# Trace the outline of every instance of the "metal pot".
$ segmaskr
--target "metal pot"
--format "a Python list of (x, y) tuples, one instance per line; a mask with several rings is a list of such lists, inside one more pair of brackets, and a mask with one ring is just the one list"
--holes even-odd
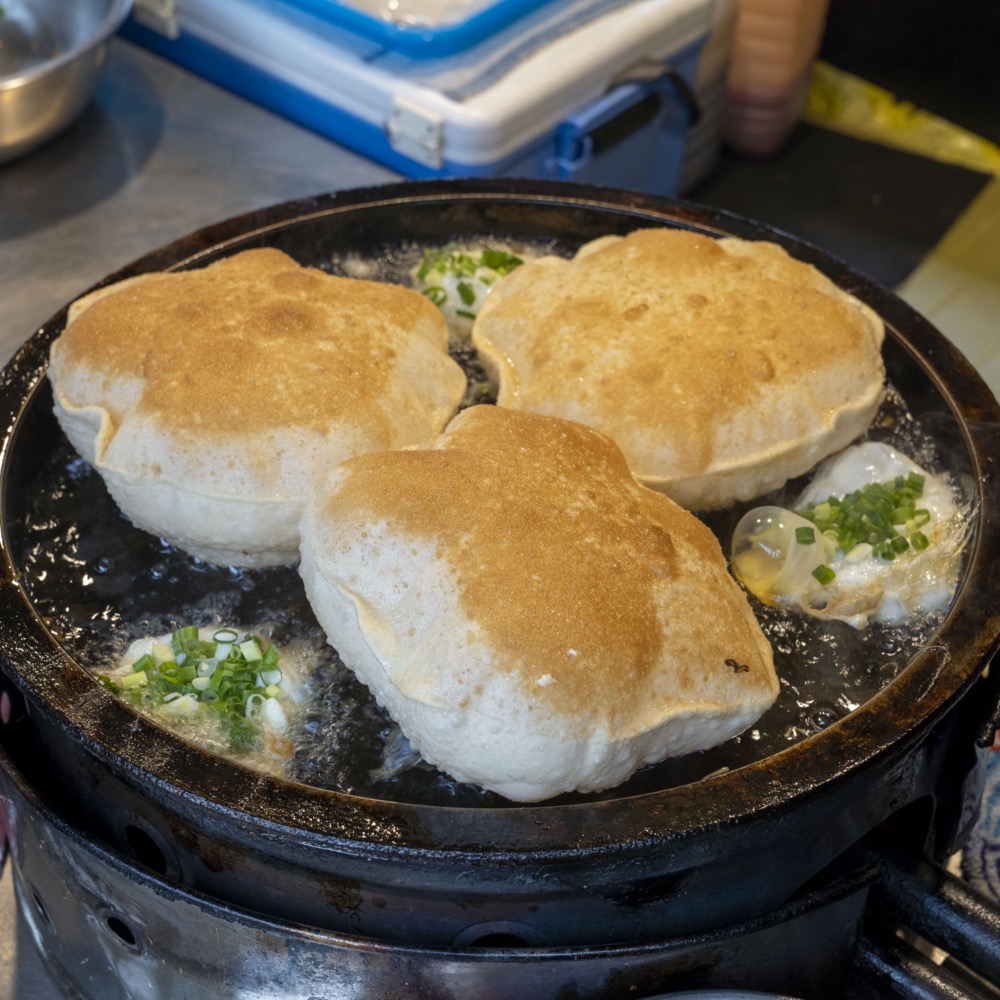
[[(48, 347), (65, 322), (65, 310), (51, 319), (9, 363), (0, 382), (3, 421), (0, 637), (4, 687), (15, 712), (2, 737), (15, 767), (49, 795), (65, 822), (169, 884), (279, 919), (386, 943), (466, 948), (498, 939), (533, 949), (649, 942), (747, 920), (789, 904), (869, 831), (905, 810), (912, 838), (933, 853), (947, 853), (960, 839), (978, 800), (980, 765), (995, 728), (997, 671), (982, 677), (1000, 636), (1000, 611), (995, 604), (1000, 560), (996, 467), (1000, 407), (958, 350), (902, 301), (812, 246), (745, 219), (662, 198), (581, 186), (505, 181), (411, 183), (300, 200), (225, 221), (147, 255), (107, 280), (149, 271), (200, 265), (249, 246), (277, 245), (304, 263), (328, 266), (349, 256), (399, 258), (418, 245), (489, 234), (510, 241), (545, 239), (559, 253), (597, 236), (657, 224), (777, 241), (877, 310), (887, 324), (886, 360), (890, 378), (912, 415), (938, 435), (941, 452), (973, 501), (973, 525), (960, 587), (951, 610), (883, 685), (877, 676), (884, 653), (863, 644), (841, 655), (849, 675), (875, 687), (828, 726), (789, 740), (776, 733), (762, 755), (748, 738), (712, 755), (649, 770), (613, 792), (521, 807), (493, 800), (376, 796), (271, 778), (205, 752), (138, 716), (107, 692), (72, 655), (77, 634), (136, 606), (134, 592), (189, 603), (224, 585), (226, 570), (194, 565), (134, 533), (99, 496), (66, 475), (60, 488), (73, 495), (76, 572), (40, 574), (32, 560), (34, 499), (39, 477), (67, 465), (44, 377)], [(234, 608), (251, 614), (256, 601), (283, 600), (296, 618), (310, 613), (280, 570), (239, 591)], [(96, 548), (87, 543), (98, 519), (111, 525)], [(732, 769), (712, 774), (725, 758)]]
[(120, 27), (132, 6), (131, 0), (7, 0), (0, 16), (0, 164), (30, 152), (57, 134), (77, 117), (91, 98), (104, 59), (107, 41)]

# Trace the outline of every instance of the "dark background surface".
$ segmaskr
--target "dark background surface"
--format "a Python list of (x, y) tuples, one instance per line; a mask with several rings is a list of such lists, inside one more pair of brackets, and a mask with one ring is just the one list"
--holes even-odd
[[(814, 243), (890, 288), (904, 280), (988, 182), (992, 176), (802, 123), (773, 157), (756, 159), (724, 150), (717, 169), (688, 195), (692, 200), (742, 213)], [(912, 104), (995, 143), (1000, 143), (1000, 4), (994, 0), (831, 0), (820, 58), (843, 71), (859, 76)]]

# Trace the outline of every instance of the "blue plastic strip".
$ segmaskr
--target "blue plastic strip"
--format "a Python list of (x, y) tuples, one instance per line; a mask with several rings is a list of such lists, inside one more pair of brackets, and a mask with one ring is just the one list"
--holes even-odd
[(384, 20), (363, 13), (352, 7), (327, 0), (294, 0), (293, 5), (305, 11), (362, 36), (380, 43), (390, 50), (417, 59), (446, 57), (468, 49), (490, 37), (522, 17), (544, 5), (538, 0), (499, 0), (463, 21), (437, 28)]

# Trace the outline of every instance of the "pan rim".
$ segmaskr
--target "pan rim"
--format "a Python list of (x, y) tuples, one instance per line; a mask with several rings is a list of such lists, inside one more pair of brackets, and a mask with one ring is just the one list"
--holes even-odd
[[(224, 786), (244, 789), (238, 803), (220, 801), (171, 767), (156, 775), (145, 766), (154, 753), (190, 758), (192, 745), (143, 719), (116, 700), (56, 644), (15, 579), (5, 517), (0, 529), (3, 564), (0, 568), (0, 650), (11, 650), (17, 625), (31, 641), (29, 670), (16, 667), (4, 653), (2, 666), (28, 698), (44, 705), (87, 752), (120, 773), (138, 774), (212, 811), (240, 812), (274, 834), (335, 841), (349, 848), (463, 854), (478, 835), (466, 832), (463, 845), (444, 848), (435, 833), (447, 813), (459, 814), (475, 828), (490, 828), (491, 853), (555, 857), (565, 852), (567, 823), (598, 850), (620, 849), (623, 829), (632, 847), (739, 824), (750, 812), (756, 817), (830, 791), (877, 758), (889, 761), (909, 751), (975, 682), (1000, 640), (1000, 615), (987, 600), (1000, 560), (1000, 527), (985, 495), (993, 464), (970, 432), (971, 424), (1000, 425), (1000, 407), (969, 363), (931, 324), (890, 292), (818, 248), (787, 233), (737, 215), (665, 197), (558, 182), (477, 180), (404, 182), (294, 200), (219, 222), (154, 250), (102, 280), (95, 288), (143, 271), (189, 267), (291, 226), (375, 206), (483, 199), (595, 209), (730, 235), (773, 239), (826, 271), (835, 270), (839, 285), (878, 311), (890, 333), (920, 366), (959, 419), (981, 494), (969, 565), (953, 607), (935, 635), (957, 642), (946, 655), (936, 645), (921, 651), (893, 681), (846, 718), (764, 760), (692, 784), (597, 802), (506, 806), (501, 809), (434, 806), (364, 798), (273, 778), (211, 754), (213, 769), (225, 772)], [(44, 382), (48, 343), (65, 322), (64, 308), (31, 337), (4, 369), (0, 387), (5, 430), (0, 446), (0, 507), (7, 510), (9, 455), (16, 447), (18, 417)], [(894, 723), (892, 705), (920, 698), (927, 709), (916, 723), (901, 731)], [(958, 371), (957, 385), (946, 384), (928, 359)], [(101, 724), (92, 732), (77, 722), (82, 707)], [(503, 814), (504, 840), (495, 841), (495, 814)], [(125, 748), (115, 746), (115, 736), (127, 729), (132, 733)], [(373, 817), (378, 819), (376, 840), (358, 833), (370, 830)], [(254, 791), (252, 812), (246, 803), (248, 782)], [(854, 738), (858, 731), (867, 734), (863, 749)]]

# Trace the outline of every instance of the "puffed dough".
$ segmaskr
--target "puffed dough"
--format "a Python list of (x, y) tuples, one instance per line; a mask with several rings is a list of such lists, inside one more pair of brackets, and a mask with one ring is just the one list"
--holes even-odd
[(309, 502), (303, 519), (300, 571), (312, 609), (344, 662), (367, 685), (425, 759), (451, 775), (523, 802), (616, 786), (644, 764), (710, 747), (743, 731), (773, 703), (779, 691), (770, 648), (710, 529), (669, 499), (636, 483), (617, 447), (606, 436), (577, 423), (490, 406), (475, 406), (460, 413), (437, 440), (413, 448), (361, 456), (342, 463)]
[(867, 429), (881, 401), (885, 372), (880, 350), (885, 328), (876, 313), (773, 242), (712, 237), (680, 229), (642, 229), (623, 237), (605, 237), (583, 246), (573, 260), (548, 256), (523, 266), (500, 280), (481, 308), (471, 336), (483, 362), (499, 382), (499, 405), (576, 420), (606, 432), (620, 445), (637, 479), (691, 509), (710, 509), (757, 497), (810, 470), (822, 459), (846, 446)]
[(390, 284), (341, 278), (302, 266), (276, 248), (241, 252), (200, 269), (142, 275), (92, 293), (71, 307), (67, 327), (51, 347), (49, 371), (57, 419), (76, 450), (99, 471), (118, 506), (135, 524), (210, 562), (243, 566), (282, 564), (298, 558), (298, 528), (303, 501), (315, 477), (355, 454), (417, 443), (439, 432), (456, 411), (466, 389), (466, 376), (447, 353), (447, 328), (438, 310), (417, 292)]

